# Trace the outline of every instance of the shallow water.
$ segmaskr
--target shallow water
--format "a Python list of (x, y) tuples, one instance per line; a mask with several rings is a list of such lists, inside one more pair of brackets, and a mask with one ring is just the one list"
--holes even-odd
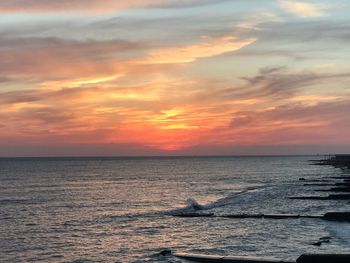
[[(312, 179), (343, 175), (348, 172), (331, 167), (310, 165), (307, 161), (311, 157), (222, 157), (180, 158), (88, 158), (0, 159), (0, 261), (11, 262), (182, 262), (175, 259), (158, 255), (159, 251), (168, 248), (192, 252), (232, 255), (270, 256), (292, 260), (302, 253), (309, 252), (321, 253), (332, 252), (350, 253), (350, 224), (323, 221), (319, 219), (290, 219), (282, 220), (260, 219), (188, 218), (171, 217), (172, 213), (186, 209), (186, 200), (193, 197), (206, 211), (218, 214), (249, 213), (281, 213), (322, 214), (329, 211), (340, 211), (349, 210), (349, 201), (290, 200), (287, 196), (318, 194), (311, 190), (327, 187), (305, 186), (298, 178), (303, 177)], [(322, 236), (332, 236), (331, 242), (318, 247), (310, 245)]]

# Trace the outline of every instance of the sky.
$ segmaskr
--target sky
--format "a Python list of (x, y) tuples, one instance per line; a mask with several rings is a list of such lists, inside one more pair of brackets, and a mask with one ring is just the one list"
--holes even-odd
[(350, 153), (350, 0), (299, 0), (96, 0), (0, 0), (0, 156), (44, 156), (199, 155), (245, 155)]

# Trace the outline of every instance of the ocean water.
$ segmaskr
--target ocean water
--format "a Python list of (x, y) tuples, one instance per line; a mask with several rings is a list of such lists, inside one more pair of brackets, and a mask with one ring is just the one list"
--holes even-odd
[[(177, 259), (157, 255), (164, 249), (209, 254), (263, 256), (293, 260), (303, 253), (350, 253), (350, 224), (324, 221), (320, 219), (288, 219), (282, 220), (264, 219), (186, 218), (173, 217), (172, 214), (193, 209), (193, 203), (199, 203), (205, 212), (213, 212), (218, 214), (253, 213), (294, 213), (319, 216), (328, 211), (349, 211), (349, 201), (289, 200), (288, 196), (321, 194), (312, 190), (328, 187), (306, 186), (298, 178), (315, 179), (346, 175), (350, 172), (328, 166), (315, 166), (309, 164), (307, 156), (293, 157), (198, 157), (184, 158), (180, 157), (158, 158), (50, 158), (0, 159), (0, 262), (183, 262)], [(311, 245), (323, 236), (331, 236), (331, 242), (318, 247)]]

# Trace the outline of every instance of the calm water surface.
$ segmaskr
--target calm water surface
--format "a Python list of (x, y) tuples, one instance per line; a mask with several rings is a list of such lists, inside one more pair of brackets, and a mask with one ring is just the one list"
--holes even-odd
[[(203, 158), (64, 158), (42, 159), (0, 159), (0, 261), (9, 262), (182, 262), (175, 259), (156, 255), (159, 251), (168, 248), (191, 252), (237, 255), (268, 256), (293, 260), (299, 255), (306, 252), (325, 253), (330, 252), (350, 253), (350, 224), (323, 221), (318, 219), (292, 219), (282, 220), (260, 219), (186, 218), (171, 217), (173, 212), (192, 209), (185, 202), (189, 198), (195, 199), (206, 210), (217, 214), (250, 213), (283, 213), (322, 214), (328, 211), (349, 211), (349, 201), (319, 201), (289, 200), (287, 196), (316, 194), (311, 190), (323, 187), (304, 186), (299, 177), (314, 179), (323, 177), (340, 176), (349, 173), (332, 167), (310, 165), (307, 161), (310, 157), (207, 157)], [(318, 247), (310, 245), (322, 236), (332, 236), (331, 242)]]

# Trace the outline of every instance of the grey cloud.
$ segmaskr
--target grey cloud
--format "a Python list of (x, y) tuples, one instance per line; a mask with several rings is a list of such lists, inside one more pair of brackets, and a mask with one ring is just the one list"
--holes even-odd
[(230, 127), (234, 128), (252, 126), (250, 125), (257, 126), (264, 125), (273, 121), (282, 121), (291, 122), (298, 121), (307, 124), (313, 125), (313, 122), (323, 120), (332, 124), (338, 123), (337, 128), (341, 128), (345, 126), (350, 126), (346, 123), (350, 123), (350, 117), (347, 112), (350, 112), (350, 100), (339, 100), (336, 101), (320, 103), (310, 106), (299, 104), (288, 104), (277, 107), (271, 110), (259, 111), (245, 111), (237, 113), (231, 123)]
[(2, 35), (8, 38), (17, 38), (21, 37), (30, 38), (51, 38), (72, 39), (76, 40), (95, 39), (102, 41), (114, 40), (116, 36), (120, 39), (127, 39), (130, 41), (146, 41), (151, 45), (158, 45), (161, 43), (163, 47), (167, 45), (173, 45), (175, 41), (179, 46), (183, 43), (193, 42), (193, 40), (199, 40), (202, 35), (214, 36), (226, 35), (230, 33), (238, 34), (242, 37), (252, 38), (252, 30), (248, 29), (241, 25), (241, 22), (245, 20), (245, 14), (237, 13), (233, 10), (234, 15), (226, 13), (220, 14), (205, 13), (198, 11), (191, 13), (181, 13), (167, 14), (167, 16), (129, 16), (125, 15), (101, 16), (97, 18), (85, 17), (69, 17), (63, 20), (56, 17), (49, 20), (30, 20), (25, 23), (21, 22), (13, 22), (9, 24), (0, 25), (0, 31)]
[(106, 72), (106, 74), (117, 73), (124, 70), (123, 66), (116, 63), (129, 59), (143, 52), (146, 47), (146, 43), (139, 43), (117, 40), (100, 42), (96, 41), (71, 41), (54, 38), (2, 38), (0, 41), (0, 71), (8, 77), (25, 76), (42, 77), (48, 79), (79, 75), (81, 77), (87, 74), (91, 74), (99, 72)]
[(40, 93), (34, 90), (25, 90), (23, 91), (19, 91), (1, 92), (0, 95), (0, 105), (12, 104), (17, 103), (28, 102), (32, 102), (41, 100), (42, 96)]
[(308, 47), (312, 47), (311, 50), (316, 47), (312, 43), (323, 41), (324, 46), (318, 48), (323, 48), (341, 41), (342, 45), (350, 39), (350, 27), (347, 20), (335, 20), (331, 21), (327, 20), (316, 20), (308, 21), (303, 21), (291, 21), (268, 23), (260, 24), (262, 30), (256, 31), (257, 36), (263, 41), (287, 42), (291, 44), (295, 43), (304, 44), (308, 43)]
[(319, 76), (313, 73), (289, 74), (284, 74), (279, 72), (279, 71), (271, 71), (265, 73), (262, 71), (256, 76), (249, 78), (244, 78), (248, 83), (247, 87), (243, 93), (246, 96), (253, 95), (256, 97), (268, 97), (266, 96), (281, 97), (290, 96), (294, 95), (297, 91), (302, 89), (313, 81), (317, 80)]
[(259, 70), (260, 74), (263, 75), (271, 74), (280, 72), (287, 69), (287, 67), (285, 66), (281, 66), (277, 67), (264, 67)]
[(238, 56), (248, 58), (264, 57), (269, 58), (280, 57), (298, 61), (303, 60), (322, 60), (333, 61), (337, 59), (342, 60), (349, 58), (350, 50), (348, 43), (350, 39), (350, 27), (348, 21), (344, 19), (330, 20), (296, 20), (291, 20), (262, 23), (258, 25), (259, 29), (249, 32), (259, 40), (252, 46), (231, 55), (234, 57)]
[(14, 115), (16, 117), (21, 121), (25, 120), (38, 121), (41, 125), (45, 125), (44, 127), (48, 128), (51, 125), (56, 124), (54, 125), (64, 126), (64, 128), (68, 128), (67, 125), (69, 122), (73, 122), (68, 126), (72, 127), (73, 126), (71, 125), (76, 126), (74, 122), (75, 117), (73, 113), (65, 110), (64, 108), (44, 107), (40, 107), (42, 108), (32, 109), (26, 109)]
[(266, 97), (278, 99), (286, 98), (294, 96), (299, 92), (307, 88), (308, 86), (319, 83), (326, 83), (327, 81), (331, 83), (335, 80), (344, 79), (350, 79), (350, 73), (337, 73), (333, 74), (321, 73), (315, 73), (311, 71), (307, 72), (293, 73), (289, 73), (286, 67), (278, 67), (276, 68), (262, 68), (256, 76), (242, 78), (249, 83), (244, 87), (226, 89), (227, 95), (232, 96), (248, 98), (250, 97), (255, 98), (266, 98)]
[(10, 77), (0, 76), (0, 85), (2, 83), (6, 83), (11, 81), (14, 79), (8, 78)]

